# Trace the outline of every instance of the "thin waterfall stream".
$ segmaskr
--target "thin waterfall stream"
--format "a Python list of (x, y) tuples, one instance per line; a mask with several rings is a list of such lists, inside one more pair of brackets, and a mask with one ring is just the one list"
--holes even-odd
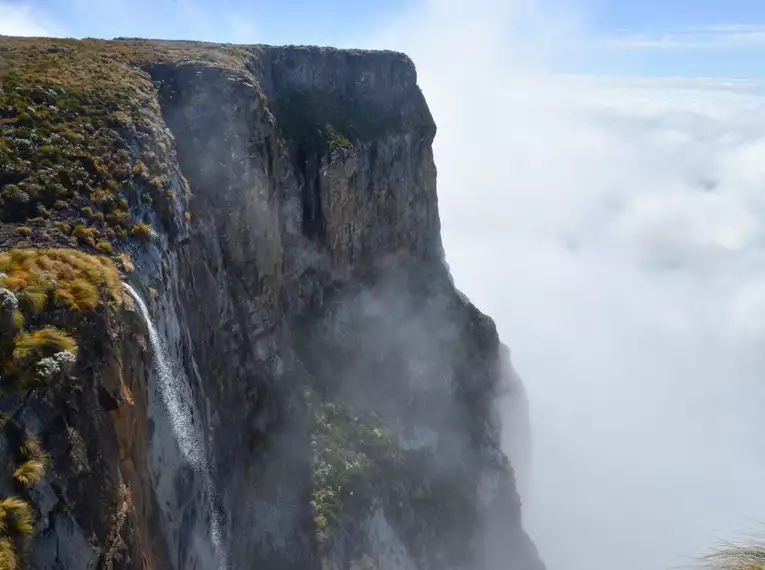
[(157, 378), (159, 391), (166, 410), (180, 451), (183, 457), (201, 477), (209, 501), (210, 517), (210, 539), (218, 559), (218, 569), (223, 570), (226, 566), (225, 550), (223, 546), (219, 512), (214, 502), (216, 494), (207, 456), (201, 422), (194, 420), (195, 402), (186, 376), (181, 366), (173, 362), (151, 318), (148, 308), (141, 297), (129, 284), (125, 283), (125, 287), (135, 302), (147, 326), (153, 357), (154, 370)]

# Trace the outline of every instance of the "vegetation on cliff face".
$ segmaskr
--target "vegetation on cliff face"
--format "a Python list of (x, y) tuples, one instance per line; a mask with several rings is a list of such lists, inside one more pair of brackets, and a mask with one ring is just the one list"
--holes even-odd
[[(133, 269), (126, 249), (165, 235), (158, 223), (186, 223), (192, 216), (182, 212), (187, 189), (178, 165), (204, 154), (178, 144), (178, 158), (161, 114), (186, 118), (212, 104), (243, 104), (258, 82), (246, 84), (242, 99), (220, 100), (230, 79), (254, 79), (256, 48), (173, 42), (24, 39), (0, 38), (0, 251), (0, 296), (0, 388), (6, 392), (46, 387), (23, 396), (55, 395), (43, 404), (42, 433), (54, 460), (50, 470), (60, 482), (75, 505), (62, 505), (82, 526), (82, 534), (93, 549), (93, 566), (111, 567), (111, 554), (129, 546), (133, 558), (119, 567), (166, 567), (151, 564), (152, 540), (130, 538), (125, 522), (132, 495), (145, 501), (136, 514), (148, 517), (152, 481), (140, 478), (149, 461), (143, 448), (150, 437), (136, 419), (146, 408), (138, 389), (125, 396), (120, 374), (138, 376), (143, 364), (137, 342), (115, 347), (119, 327), (104, 322), (125, 298), (115, 262), (127, 273)], [(473, 526), (469, 511), (475, 507), (474, 477), (437, 471), (429, 451), (404, 450), (379, 418), (335, 404), (323, 378), (324, 395), (311, 398), (313, 459), (311, 505), (302, 503), (300, 517), (312, 508), (317, 537), (325, 556), (362, 545), (364, 530), (359, 523), (380, 507), (412, 552), (433, 567), (457, 566), (430, 562), (454, 536), (456, 561)], [(294, 220), (275, 208), (278, 224), (262, 238), (247, 227), (218, 218), (201, 220), (212, 232), (189, 236), (195, 246), (211, 241), (225, 257), (225, 267), (212, 268), (213, 286), (200, 279), (181, 293), (186, 310), (191, 349), (207, 346), (198, 360), (204, 377), (221, 365), (232, 377), (209, 393), (221, 417), (209, 418), (218, 434), (242, 427), (226, 416), (237, 418), (246, 374), (262, 364), (251, 349), (254, 319), (276, 332), (302, 309), (304, 296), (322, 294), (327, 283), (313, 265), (300, 266), (301, 283), (292, 283), (291, 242), (282, 229)], [(324, 158), (306, 155), (361, 147), (405, 126), (395, 105), (386, 112), (345, 94), (354, 90), (352, 81), (323, 83), (321, 72), (315, 79), (321, 89), (276, 88), (257, 110), (265, 126), (243, 129), (242, 145), (284, 171), (283, 154), (294, 153), (315, 167)], [(391, 181), (391, 192), (367, 212), (381, 222), (372, 230), (378, 238), (393, 228), (392, 249), (417, 241), (417, 223), (391, 228), (396, 189), (419, 191), (422, 162), (418, 158), (398, 169), (378, 168), (382, 182)], [(6, 470), (24, 505), (24, 486), (40, 481), (49, 460), (35, 440), (20, 438), (18, 459)], [(260, 259), (266, 239), (272, 265), (258, 263), (258, 288), (267, 282), (268, 294), (257, 300), (233, 291), (240, 260)], [(34, 494), (26, 526), (7, 525), (16, 534), (4, 536), (0, 516), (0, 570), (15, 570), (19, 551), (12, 541), (32, 530), (31, 511), (45, 512)], [(252, 189), (224, 179), (218, 167), (210, 169), (209, 200), (228, 194), (226, 204), (237, 208), (236, 193)], [(262, 490), (243, 477), (241, 483), (224, 490), (242, 505)], [(192, 77), (176, 99), (158, 101), (159, 84)], [(232, 519), (240, 543), (260, 522), (238, 512)], [(204, 81), (196, 81), (207, 65), (236, 71), (219, 75), (211, 97)], [(182, 525), (169, 545), (180, 552), (187, 520), (175, 505), (166, 512)], [(282, 172), (274, 188), (300, 200), (294, 180)], [(181, 254), (172, 278), (195, 276), (193, 263)], [(238, 118), (252, 115), (232, 112), (212, 142), (217, 145)], [(57, 549), (66, 535), (53, 522), (46, 529)], [(215, 318), (228, 318), (230, 306), (242, 315), (242, 327)], [(290, 141), (272, 154), (274, 128)], [(213, 313), (211, 299), (219, 292), (227, 309)], [(283, 403), (268, 393), (266, 417)], [(152, 517), (174, 496), (170, 484)], [(300, 457), (300, 491), (305, 491), (306, 463)], [(262, 555), (249, 546), (238, 562)], [(170, 281), (169, 260), (160, 258), (163, 276)], [(111, 427), (109, 417), (119, 426), (116, 453)], [(7, 510), (24, 514), (22, 504), (10, 502)], [(368, 145), (370, 163), (379, 160), (374, 145)], [(52, 437), (66, 423), (66, 441)], [(188, 489), (175, 489), (179, 506)], [(209, 338), (199, 332), (211, 328), (221, 332)], [(229, 464), (233, 475), (247, 459)], [(391, 75), (385, 69), (374, 71), (386, 82)], [(118, 509), (113, 518), (107, 511), (117, 498)], [(392, 150), (406, 154), (408, 140)], [(274, 342), (274, 361), (284, 347)], [(147, 524), (137, 530), (147, 534), (155, 529)], [(256, 497), (277, 504), (278, 496)], [(114, 347), (125, 351), (103, 358)], [(68, 469), (64, 454), (76, 458)], [(123, 477), (132, 487), (118, 487)]]
[[(164, 220), (168, 217), (176, 200), (183, 199), (174, 189), (170, 168), (171, 140), (162, 125), (153, 82), (143, 69), (149, 61), (199, 57), (203, 52), (207, 58), (233, 65), (240, 62), (234, 49), (204, 50), (182, 43), (106, 42), (95, 40), (78, 40), (1, 38), (0, 47), (0, 243), (56, 244), (109, 253), (125, 238), (144, 239), (130, 230), (146, 220), (136, 219), (134, 205), (151, 204)], [(188, 186), (181, 176), (180, 187), (188, 194)]]
[[(6, 476), (10, 475), (13, 485), (20, 496), (28, 495), (28, 489), (39, 483), (44, 474), (49, 462), (49, 457), (36, 436), (25, 432), (6, 415), (0, 415), (0, 431), (8, 444), (15, 448), (15, 464), (3, 465)], [(0, 499), (0, 570), (15, 570), (20, 567), (23, 552), (26, 547), (28, 538), (34, 533), (35, 518), (31, 504), (27, 497), (7, 496)]]
[(331, 541), (332, 530), (340, 523), (338, 515), (354, 513), (361, 519), (371, 506), (369, 491), (382, 476), (391, 463), (397, 460), (398, 453), (392, 432), (374, 416), (364, 417), (352, 414), (346, 407), (332, 404), (315, 405), (315, 429), (311, 440), (314, 453), (312, 479), (313, 486), (312, 499), (317, 537), (321, 543)]
[(395, 117), (387, 118), (383, 112), (371, 104), (347, 100), (334, 94), (316, 90), (290, 88), (281, 90), (276, 96), (276, 107), (283, 134), (305, 152), (320, 152), (339, 149), (350, 149), (354, 143), (368, 141), (380, 136), (396, 128), (399, 123)]
[(760, 541), (756, 541), (748, 544), (742, 543), (737, 544), (731, 543), (727, 543), (719, 549), (701, 560), (701, 568), (708, 570), (765, 570), (765, 543)]
[(79, 325), (105, 303), (117, 308), (122, 305), (125, 295), (116, 266), (107, 257), (93, 256), (74, 249), (26, 249), (16, 248), (0, 254), (0, 328), (0, 390), (6, 391), (30, 386), (41, 380), (49, 379), (59, 371), (71, 367), (77, 354), (77, 343), (73, 336)]

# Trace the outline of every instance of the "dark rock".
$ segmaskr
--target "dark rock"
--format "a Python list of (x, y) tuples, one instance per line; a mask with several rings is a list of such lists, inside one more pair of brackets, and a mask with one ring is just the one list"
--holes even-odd
[[(133, 247), (132, 285), (150, 305), (151, 335), (139, 312), (103, 310), (86, 325), (77, 365), (46, 390), (35, 392), (16, 415), (21, 423), (40, 432), (52, 455), (51, 489), (59, 499), (53, 508), (50, 495), (32, 498), (45, 520), (32, 545), (32, 562), (41, 568), (179, 569), (266, 568), (273, 570), (429, 570), (541, 570), (543, 566), (523, 529), (513, 467), (500, 450), (501, 424), (496, 405), (509, 386), (519, 386), (492, 322), (456, 290), (443, 260), (432, 148), (436, 127), (418, 86), (414, 65), (404, 54), (303, 47), (234, 46), (121, 39), (118, 43), (83, 41), (81, 48), (114, 51), (154, 82), (157, 96), (142, 109), (141, 132), (125, 144), (143, 148), (155, 142), (167, 182), (161, 203), (130, 194), (131, 217), (151, 223), (156, 232), (151, 243)], [(518, 425), (525, 426), (525, 399), (517, 397)]]

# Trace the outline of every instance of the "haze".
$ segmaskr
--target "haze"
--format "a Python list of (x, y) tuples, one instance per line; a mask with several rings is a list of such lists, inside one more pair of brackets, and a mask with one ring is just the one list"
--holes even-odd
[(531, 407), (533, 458), (530, 477), (522, 481), (526, 524), (550, 570), (652, 570), (690, 564), (724, 538), (737, 538), (758, 528), (765, 501), (759, 487), (765, 475), (762, 342), (765, 329), (765, 225), (765, 91), (758, 82), (742, 80), (568, 76), (546, 72), (546, 62), (566, 46), (550, 37), (556, 29), (566, 41), (577, 35), (576, 20), (540, 21), (528, 5), (481, 1), (464, 5), (431, 2), (424, 10), (410, 14), (382, 41), (397, 41), (418, 63), (420, 80), (440, 128), (436, 146), (441, 214), (448, 260), (458, 285), (495, 320), (527, 387)]
[[(447, 257), (458, 286), (483, 310), (493, 316), (526, 385), (531, 408), (533, 459), (529, 475), (521, 480), (526, 525), (550, 570), (656, 570), (690, 563), (720, 540), (758, 529), (765, 506), (761, 485), (765, 477), (765, 381), (765, 87), (756, 79), (765, 44), (763, 29), (746, 20), (755, 4), (743, 0), (716, 4), (717, 27), (693, 28), (694, 9), (710, 10), (710, 2), (671, 1), (681, 32), (613, 37), (593, 34), (582, 6), (598, 2), (503, 0), (396, 2), (397, 13), (373, 26), (355, 27), (348, 12), (344, 35), (322, 35), (323, 27), (307, 17), (294, 34), (289, 14), (282, 29), (263, 24), (236, 2), (223, 2), (221, 24), (211, 27), (218, 9), (203, 2), (184, 2), (177, 18), (152, 17), (153, 9), (176, 10), (165, 0), (137, 9), (120, 0), (102, 4), (85, 1), (55, 5), (69, 15), (47, 12), (43, 2), (0, 2), (0, 34), (145, 35), (244, 42), (315, 43), (403, 50), (416, 61), (421, 84), (440, 129), (436, 141), (440, 205)], [(657, 2), (624, 2), (626, 19), (640, 5), (659, 11)], [(719, 20), (723, 4), (731, 9), (730, 21)], [(589, 75), (562, 75), (568, 69)]]

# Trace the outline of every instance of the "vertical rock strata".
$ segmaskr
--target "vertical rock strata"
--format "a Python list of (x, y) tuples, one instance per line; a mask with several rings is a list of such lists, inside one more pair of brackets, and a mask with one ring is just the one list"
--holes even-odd
[[(77, 364), (64, 385), (4, 397), (2, 406), (18, 424), (39, 434), (53, 455), (48, 473), (30, 495), (39, 520), (28, 558), (37, 568), (267, 568), (271, 570), (539, 570), (543, 567), (521, 524), (521, 508), (510, 463), (500, 450), (499, 397), (518, 384), (492, 321), (456, 290), (443, 260), (432, 148), (436, 128), (417, 83), (414, 65), (404, 54), (302, 47), (224, 46), (178, 42), (35, 40), (0, 39), (0, 77), (4, 77), (0, 123), (7, 137), (0, 142), (1, 249), (73, 246), (93, 255), (109, 254), (146, 301), (173, 368), (173, 379), (187, 391), (181, 410), (206, 461), (192, 465), (177, 442), (178, 428), (167, 411), (144, 323), (134, 309), (103, 306), (89, 318), (94, 336), (81, 342)], [(88, 161), (95, 142), (77, 139), (77, 130), (98, 114), (88, 112), (89, 98), (44, 134), (20, 123), (22, 98), (43, 118), (68, 108), (57, 91), (82, 93), (83, 86), (63, 84), (56, 71), (71, 68), (84, 80), (100, 81), (112, 98), (100, 102), (94, 139), (110, 128), (107, 160)], [(60, 175), (58, 198), (30, 186), (56, 165), (23, 155), (54, 151), (59, 137), (66, 142), (60, 164), (85, 164), (82, 176)], [(107, 208), (97, 185), (124, 202)], [(68, 139), (56, 130), (61, 123), (74, 132)]]

